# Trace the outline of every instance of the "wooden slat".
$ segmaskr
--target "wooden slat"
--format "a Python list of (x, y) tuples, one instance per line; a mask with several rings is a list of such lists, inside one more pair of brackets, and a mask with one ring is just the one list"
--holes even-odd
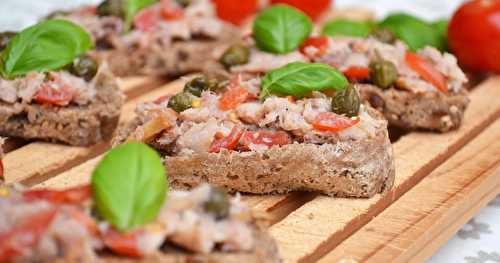
[[(5, 183), (22, 182), (29, 185), (40, 182), (88, 159), (96, 156), (103, 152), (109, 148), (109, 144), (105, 142), (89, 147), (76, 147), (58, 144), (39, 142), (34, 142), (9, 153), (5, 155), (4, 159), (5, 171)], [(123, 108), (120, 123), (124, 123), (134, 117), (134, 111), (138, 102), (150, 100), (161, 95), (170, 90), (175, 90), (180, 86), (183, 81), (179, 80), (163, 87), (152, 91), (140, 97), (127, 102)], [(145, 78), (134, 78), (122, 86), (125, 92), (140, 89), (149, 90), (151, 86), (157, 85), (158, 81)]]
[(383, 195), (378, 195), (370, 199), (336, 199), (320, 196), (302, 206), (277, 224), (271, 227), (271, 233), (278, 242), (280, 251), (286, 262), (302, 261), (306, 262), (316, 260), (331, 250), (341, 241), (368, 222), (385, 208), (415, 185), (435, 168), (458, 150), (500, 116), (500, 104), (497, 99), (500, 94), (500, 76), (484, 82), (471, 93), (471, 103), (466, 113), (462, 127), (457, 131), (445, 134), (420, 133), (416, 132), (403, 137), (394, 146), (397, 174), (394, 187), (388, 192)]
[(344, 259), (352, 259), (358, 262), (407, 262), (411, 261), (420, 262), (425, 260), (479, 210), (483, 207), (500, 192), (500, 120), (496, 122), (427, 177), (415, 187), (349, 238), (343, 242), (324, 258), (320, 262), (338, 262)]

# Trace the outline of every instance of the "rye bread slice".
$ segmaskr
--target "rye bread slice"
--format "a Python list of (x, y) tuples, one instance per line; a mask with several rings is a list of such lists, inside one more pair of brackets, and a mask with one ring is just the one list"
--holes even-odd
[(95, 100), (86, 106), (70, 105), (62, 107), (36, 104), (15, 103), (15, 104), (0, 102), (0, 135), (3, 136), (59, 142), (77, 146), (87, 146), (111, 138), (113, 133), (117, 126), (121, 109), (124, 102), (124, 96), (118, 86), (115, 77), (108, 71), (101, 71), (97, 77), (96, 86), (97, 93)]
[(417, 94), (407, 91), (394, 88), (382, 89), (372, 85), (359, 85), (359, 89), (363, 100), (384, 114), (390, 125), (407, 130), (416, 130), (420, 129), (441, 132), (446, 132), (460, 128), (464, 113), (469, 103), (466, 90), (464, 89), (457, 93), (453, 93), (445, 94), (437, 92), (422, 94)]

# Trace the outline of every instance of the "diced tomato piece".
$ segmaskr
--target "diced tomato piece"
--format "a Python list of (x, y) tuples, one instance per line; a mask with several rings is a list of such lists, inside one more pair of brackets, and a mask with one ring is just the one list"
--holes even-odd
[(258, 0), (213, 0), (216, 7), (217, 15), (222, 19), (230, 22), (237, 25), (241, 24), (248, 18), (258, 10), (259, 2)]
[(242, 87), (238, 86), (236, 87), (230, 87), (221, 97), (219, 101), (219, 108), (224, 111), (226, 111), (234, 109), (239, 105), (251, 98), (255, 98), (255, 96), (253, 96), (249, 93), (247, 89), (246, 89)]
[(440, 72), (433, 67), (434, 66), (417, 54), (411, 52), (407, 52), (405, 59), (408, 66), (413, 70), (419, 74), (422, 79), (430, 83), (443, 93), (447, 93), (448, 89), (448, 85), (446, 77)]
[[(318, 37), (311, 37), (304, 42), (300, 48), (300, 52), (305, 55), (308, 56), (312, 55), (314, 57), (318, 57), (324, 55), (328, 47), (328, 37), (322, 36)], [(316, 48), (316, 50), (314, 54), (307, 53), (306, 51), (308, 47), (312, 47)]]
[(29, 250), (37, 245), (41, 237), (46, 231), (51, 224), (55, 217), (57, 212), (57, 208), (50, 208), (48, 210), (41, 212), (26, 219), (16, 225), (8, 231), (0, 234), (0, 262), (13, 262), (17, 257), (22, 256), (24, 252)]
[(261, 131), (249, 131), (245, 132), (241, 140), (242, 149), (246, 150), (250, 150), (250, 144), (261, 145), (265, 145), (269, 147), (276, 145), (281, 146), (290, 144), (293, 142), (289, 134), (283, 131), (268, 131), (265, 130)]
[(121, 233), (117, 231), (110, 227), (103, 235), (103, 241), (106, 247), (115, 253), (123, 256), (139, 258), (144, 256), (144, 253), (140, 249), (138, 242), (138, 235), (141, 233), (137, 231), (126, 233)]
[(157, 7), (156, 6), (153, 6), (142, 9), (139, 13), (135, 15), (133, 23), (136, 29), (144, 32), (148, 32), (154, 29), (154, 28), (160, 21), (161, 20), (159, 11)]
[(244, 129), (238, 126), (234, 126), (229, 135), (225, 137), (221, 136), (218, 136), (221, 138), (216, 138), (212, 143), (209, 149), (210, 154), (211, 153), (217, 153), (224, 149), (230, 150), (234, 150), (237, 147), (238, 143), (244, 132)]
[(40, 88), (35, 95), (34, 98), (35, 101), (40, 104), (47, 104), (61, 106), (65, 106), (69, 104), (73, 98), (74, 92), (70, 87), (63, 83), (56, 81), (50, 81), (42, 84)]
[(26, 201), (40, 200), (45, 200), (55, 204), (78, 204), (90, 198), (92, 194), (90, 185), (85, 185), (72, 188), (65, 190), (30, 190), (23, 193), (23, 196)]
[(273, 4), (278, 4), (280, 3), (290, 5), (295, 7), (299, 9), (305, 13), (313, 19), (317, 19), (324, 13), (329, 9), (332, 4), (333, 1), (329, 0), (271, 0), (272, 5)]
[(360, 122), (360, 118), (351, 118), (336, 114), (332, 112), (323, 112), (318, 114), (318, 115), (313, 123), (313, 128), (317, 130), (322, 131), (338, 132), (353, 126)]
[(91, 217), (84, 213), (84, 212), (73, 206), (68, 206), (64, 208), (67, 209), (71, 217), (82, 225), (86, 227), (90, 234), (97, 236), (99, 235), (99, 230), (97, 224), (97, 222)]
[(170, 1), (167, 2), (163, 1), (160, 10), (161, 17), (165, 20), (175, 20), (182, 19), (184, 16), (184, 11), (182, 8), (175, 5), (170, 2)]
[(370, 76), (370, 72), (369, 68), (365, 67), (361, 67), (353, 66), (342, 72), (351, 82), (359, 82), (368, 79)]

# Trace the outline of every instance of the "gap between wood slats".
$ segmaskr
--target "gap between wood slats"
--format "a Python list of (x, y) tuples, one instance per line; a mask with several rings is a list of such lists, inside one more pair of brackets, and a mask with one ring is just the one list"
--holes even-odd
[[(52, 143), (38, 142), (32, 142), (5, 155), (3, 162), (5, 167), (4, 179), (6, 183), (22, 182), (28, 185), (40, 182), (88, 159), (96, 156), (109, 148), (109, 144), (105, 142), (89, 147), (76, 147)], [(160, 85), (160, 79), (141, 77), (134, 77), (122, 81), (120, 86), (127, 94), (140, 91), (153, 91), (147, 94), (159, 95), (153, 89)], [(136, 104), (144, 97), (139, 97), (141, 98), (129, 100), (122, 110), (121, 123), (131, 118)], [(144, 96), (145, 100), (150, 97)]]
[(272, 235), (277, 239), (280, 250), (286, 262), (309, 262), (317, 260), (330, 251), (343, 240), (368, 222), (390, 204), (415, 185), (435, 168), (457, 151), (500, 116), (500, 104), (496, 101), (500, 94), (500, 77), (495, 77), (483, 83), (470, 94), (471, 102), (465, 115), (464, 122), (460, 130), (445, 134), (424, 133), (414, 132), (400, 139), (394, 146), (396, 162), (396, 178), (394, 187), (388, 192), (382, 195), (378, 195), (370, 199), (337, 199), (320, 196), (300, 207), (270, 229)]
[(469, 144), (463, 148), (411, 190), (386, 209), (375, 218), (343, 242), (320, 261), (323, 262), (335, 262), (350, 259), (360, 262), (395, 262), (424, 261), (445, 242), (482, 207), (495, 197), (500, 191), (500, 120), (498, 120)]

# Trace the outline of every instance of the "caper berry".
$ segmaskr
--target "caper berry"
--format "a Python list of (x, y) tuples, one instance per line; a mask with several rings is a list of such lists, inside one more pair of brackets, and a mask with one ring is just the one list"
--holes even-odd
[(173, 109), (174, 110), (179, 113), (184, 111), (192, 107), (192, 99), (189, 94), (185, 92), (182, 92), (177, 94), (170, 99), (168, 103), (168, 107)]
[(0, 33), (0, 51), (6, 48), (6, 47), (11, 40), (15, 37), (17, 33), (15, 32), (8, 31)]
[(185, 84), (184, 88), (184, 92), (187, 92), (199, 97), (203, 91), (208, 90), (213, 90), (218, 84), (216, 80), (212, 80), (207, 78), (208, 77), (201, 76), (203, 77), (197, 77), (191, 80)]
[(349, 85), (343, 90), (336, 92), (332, 98), (332, 111), (338, 114), (342, 114), (351, 117), (357, 116), (359, 112), (360, 106), (360, 98), (357, 90), (353, 85)]
[(97, 6), (97, 14), (100, 16), (114, 16), (123, 18), (124, 16), (123, 0), (106, 0)]
[(96, 61), (92, 58), (86, 55), (83, 55), (75, 60), (71, 66), (69, 70), (73, 75), (81, 77), (88, 81), (92, 80), (97, 73), (98, 69), (98, 65)]
[(180, 6), (185, 7), (189, 6), (190, 5), (192, 1), (190, 0), (176, 0), (176, 1)]
[(227, 68), (229, 68), (236, 65), (240, 65), (248, 63), (249, 55), (250, 52), (248, 47), (244, 45), (240, 44), (235, 44), (226, 50), (220, 59), (220, 63), (224, 65)]
[(384, 60), (379, 61), (375, 61), (370, 64), (370, 77), (372, 82), (376, 85), (381, 88), (389, 88), (397, 80), (398, 74), (397, 70), (395, 66), (392, 62)]
[(384, 43), (391, 44), (393, 44), (396, 40), (397, 39), (394, 33), (390, 30), (386, 28), (378, 28), (374, 30), (370, 35), (376, 39)]
[(204, 203), (204, 208), (206, 212), (211, 213), (218, 219), (221, 219), (227, 217), (229, 213), (229, 209), (230, 205), (228, 196), (225, 192), (218, 188), (212, 187), (210, 191), (210, 195), (208, 200)]

